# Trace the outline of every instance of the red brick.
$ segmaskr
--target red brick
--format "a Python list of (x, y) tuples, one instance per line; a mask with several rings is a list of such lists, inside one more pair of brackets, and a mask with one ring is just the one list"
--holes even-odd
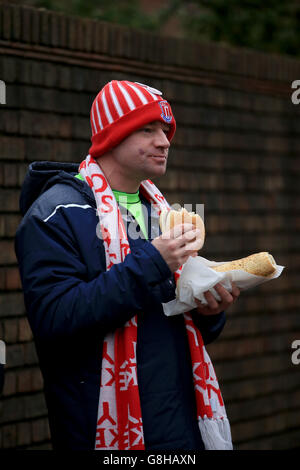
[(109, 37), (108, 39), (109, 30), (110, 28), (108, 24), (104, 22), (97, 21), (95, 24), (95, 31), (94, 48), (94, 52), (103, 54), (107, 53), (108, 49), (108, 43)]
[(17, 342), (18, 338), (18, 320), (16, 319), (9, 319), (4, 321), (4, 341), (8, 344), (14, 343)]
[(30, 444), (32, 442), (31, 427), (31, 423), (29, 422), (21, 422), (17, 424), (17, 444), (18, 446), (22, 446)]
[(50, 433), (49, 429), (48, 420), (44, 418), (43, 419), (35, 420), (32, 423), (32, 438), (33, 442), (39, 442), (44, 441), (50, 438)]
[(6, 187), (12, 186), (13, 187), (17, 186), (18, 180), (18, 166), (15, 164), (6, 164), (4, 163), (2, 168), (3, 172), (3, 185)]
[(3, 216), (0, 215), (0, 230), (1, 236), (6, 237), (14, 237), (16, 233), (16, 231), (21, 221), (21, 215), (13, 215), (7, 214)]
[(5, 219), (4, 215), (0, 215), (0, 235), (1, 237), (5, 237), (6, 236), (5, 227)]
[(0, 265), (16, 264), (17, 261), (14, 248), (14, 242), (12, 241), (1, 241), (0, 244)]
[(2, 445), (3, 449), (12, 448), (16, 447), (17, 439), (17, 428), (16, 424), (9, 424), (2, 427)]
[[(1, 424), (5, 424), (13, 421), (17, 422), (23, 420), (25, 417), (25, 397), (21, 396), (16, 396), (9, 398), (9, 397), (5, 399), (5, 405), (2, 409), (1, 420)], [(14, 439), (16, 436), (16, 430), (13, 430)]]
[(15, 134), (19, 133), (19, 118), (14, 111), (8, 109), (1, 107), (0, 122), (0, 129), (1, 133), (8, 134)]
[(35, 345), (33, 341), (31, 342), (27, 342), (22, 344), (23, 356), (24, 364), (27, 365), (34, 365), (38, 364), (38, 360)]
[(4, 276), (4, 288), (9, 291), (12, 290), (17, 290), (22, 289), (21, 281), (20, 276), (19, 269), (16, 267), (6, 267), (8, 268), (3, 268)]
[(25, 407), (25, 413), (24, 417), (29, 418), (38, 418), (45, 417), (47, 414), (47, 407), (46, 405), (44, 393), (39, 393), (32, 395), (28, 395), (24, 397)]
[(5, 369), (5, 378), (4, 382), (3, 395), (4, 397), (12, 395), (15, 395), (17, 391), (17, 375), (16, 371), (10, 371)]
[(19, 196), (18, 192), (14, 189), (0, 189), (0, 198), (1, 210), (4, 212), (11, 212), (13, 211), (18, 212), (19, 210)]
[(22, 7), (21, 14), (21, 41), (26, 43), (30, 43), (33, 29), (32, 26), (32, 9), (27, 7), (23, 8)]
[(59, 34), (58, 43), (58, 47), (65, 48), (67, 44), (67, 19), (64, 14), (59, 14), (58, 16), (57, 14), (58, 28), (58, 36)]
[(17, 367), (24, 366), (25, 362), (24, 357), (24, 349), (23, 345), (19, 344), (13, 344), (11, 345), (7, 345), (6, 352), (6, 369), (12, 368), (13, 367)]
[(51, 38), (50, 21), (50, 17), (51, 13), (50, 12), (46, 10), (47, 11), (41, 11), (40, 14), (40, 44), (43, 45), (49, 45), (50, 43)]
[(58, 47), (60, 46), (59, 27), (59, 16), (55, 13), (54, 13), (50, 15), (50, 45), (54, 47)]
[(35, 44), (39, 44), (40, 38), (40, 18), (39, 11), (35, 9), (32, 9), (31, 14), (31, 42)]
[(15, 316), (20, 315), (24, 315), (25, 311), (23, 293), (17, 293), (15, 292), (11, 293), (5, 292), (7, 293), (1, 293), (0, 296), (0, 316), (3, 317)]
[(76, 45), (76, 40), (77, 30), (76, 32), (77, 24), (78, 20), (77, 19), (73, 17), (69, 17), (68, 20), (68, 26), (67, 30), (68, 32), (67, 43), (67, 47), (70, 49), (76, 49), (77, 43)]
[(13, 23), (12, 30), (12, 39), (16, 41), (18, 41), (20, 40), (21, 32), (21, 15), (20, 8), (16, 5), (11, 5), (12, 25)]
[(18, 393), (23, 393), (32, 391), (31, 380), (31, 371), (30, 369), (27, 369), (19, 371), (17, 379), (17, 389)]
[(22, 138), (14, 136), (0, 136), (0, 142), (1, 148), (0, 159), (4, 160), (5, 159), (11, 160), (13, 156), (14, 161), (15, 160), (23, 160), (24, 158), (24, 142)]
[(30, 326), (26, 317), (24, 317), (19, 319), (19, 323), (18, 328), (19, 326), (18, 335), (18, 339), (20, 342), (31, 341), (32, 341), (33, 337), (32, 336), (32, 332)]
[(1, 8), (2, 12), (1, 18), (2, 20), (1, 30), (3, 39), (7, 40), (11, 39), (12, 25), (11, 10), (8, 6), (8, 9), (6, 4)]
[(56, 68), (58, 75), (57, 81), (59, 88), (62, 88), (67, 90), (71, 89), (72, 85), (72, 73), (69, 67), (65, 66), (59, 66), (61, 67), (56, 67)]
[(44, 385), (43, 378), (41, 372), (39, 368), (36, 368), (31, 370), (32, 391), (39, 391), (43, 390)]

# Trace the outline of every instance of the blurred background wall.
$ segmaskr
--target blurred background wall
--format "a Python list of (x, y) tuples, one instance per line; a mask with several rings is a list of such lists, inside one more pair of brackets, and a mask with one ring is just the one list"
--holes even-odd
[(232, 427), (235, 449), (300, 449), (300, 366), (292, 362), (292, 342), (300, 339), (299, 291), (300, 271), (300, 210), (299, 187), (300, 165), (300, 106), (293, 104), (291, 83), (300, 77), (300, 59), (178, 37), (174, 37), (34, 8), (2, 3), (0, 7), (0, 78), (6, 84), (6, 104), (0, 104), (0, 234), (0, 337), (6, 344), (5, 384), (0, 403), (0, 444), (2, 448), (51, 449), (43, 385), (31, 332), (27, 321), (14, 249), (14, 235), (21, 218), (18, 203), (21, 185), (29, 163), (36, 160), (80, 162), (87, 154), (90, 143), (89, 111), (92, 101), (102, 86), (111, 79), (127, 79), (144, 83), (163, 91), (164, 97), (170, 101), (177, 121), (177, 130), (170, 153), (168, 173), (156, 182), (171, 204), (205, 204), (206, 243), (200, 255), (212, 260), (223, 261), (239, 258), (258, 251), (270, 251), (279, 265), (286, 267), (280, 278), (243, 293), (237, 303), (227, 313), (227, 324), (218, 341), (207, 347), (218, 376)]

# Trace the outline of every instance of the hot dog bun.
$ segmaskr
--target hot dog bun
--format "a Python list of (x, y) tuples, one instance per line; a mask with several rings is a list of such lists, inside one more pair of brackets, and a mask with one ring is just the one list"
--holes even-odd
[(274, 273), (276, 269), (276, 263), (272, 255), (267, 252), (259, 252), (246, 257), (216, 266), (210, 268), (219, 272), (223, 272), (240, 269), (245, 271), (251, 274), (262, 276), (268, 276)]
[(189, 212), (183, 207), (180, 211), (164, 209), (161, 212), (159, 222), (162, 233), (171, 230), (174, 226), (179, 225), (184, 223), (188, 223), (193, 224), (195, 229), (201, 229), (201, 238), (199, 241), (199, 249), (201, 249), (204, 243), (205, 237), (205, 227), (202, 218), (197, 214), (193, 212)]

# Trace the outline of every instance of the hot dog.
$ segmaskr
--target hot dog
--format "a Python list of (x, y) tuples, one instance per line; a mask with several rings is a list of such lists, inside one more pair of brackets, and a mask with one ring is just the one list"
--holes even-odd
[(232, 270), (236, 270), (240, 269), (245, 271), (251, 274), (262, 276), (268, 276), (274, 273), (276, 269), (276, 263), (272, 255), (267, 252), (259, 252), (243, 258), (212, 267), (211, 268), (218, 272), (224, 272)]

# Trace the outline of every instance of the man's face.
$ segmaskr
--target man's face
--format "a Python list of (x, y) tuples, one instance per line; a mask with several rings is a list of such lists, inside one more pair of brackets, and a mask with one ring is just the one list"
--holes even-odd
[(168, 154), (170, 143), (167, 137), (167, 133), (169, 129), (169, 125), (159, 121), (155, 121), (144, 126), (130, 135), (111, 151), (114, 162), (124, 177), (140, 181), (157, 176), (163, 175), (166, 170)]

